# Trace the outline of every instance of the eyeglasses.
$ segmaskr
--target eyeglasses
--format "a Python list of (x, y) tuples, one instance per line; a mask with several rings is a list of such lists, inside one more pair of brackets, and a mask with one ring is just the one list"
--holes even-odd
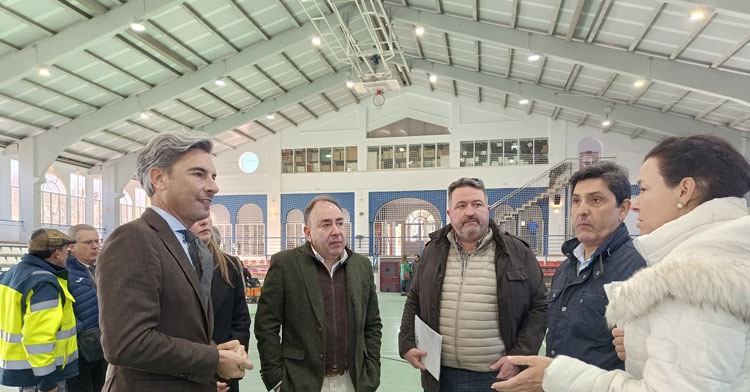
[(87, 246), (91, 246), (93, 244), (99, 245), (102, 240), (98, 239), (95, 239), (91, 240), (81, 241), (81, 243)]

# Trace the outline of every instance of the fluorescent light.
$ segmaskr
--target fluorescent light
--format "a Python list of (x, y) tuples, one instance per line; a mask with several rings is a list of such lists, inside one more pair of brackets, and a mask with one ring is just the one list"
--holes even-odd
[(695, 10), (690, 13), (690, 20), (695, 21), (697, 21), (702, 19), (706, 16), (705, 15), (704, 11), (700, 10)]
[(146, 26), (139, 22), (135, 22), (130, 24), (130, 28), (134, 31), (138, 32), (142, 32), (146, 30)]
[(541, 59), (541, 55), (537, 54), (532, 54), (528, 56), (528, 61), (533, 62), (535, 62)]
[(222, 80), (224, 79), (218, 78), (220, 79), (216, 79), (214, 83), (216, 84), (214, 85), (221, 87), (226, 85), (226, 81)]
[(435, 75), (430, 75), (429, 77), (429, 81), (432, 83), (436, 83), (437, 80), (437, 76)]
[(320, 46), (322, 42), (320, 37), (316, 37), (318, 36), (314, 37), (313, 37), (311, 41), (312, 45), (316, 46)]
[(425, 32), (425, 28), (422, 26), (417, 26), (415, 29), (415, 34), (418, 36), (423, 36)]
[(529, 100), (527, 99), (521, 99), (520, 101), (519, 99), (519, 104), (524, 105), (528, 104), (529, 102)]
[(38, 75), (44, 77), (49, 77), (51, 74), (51, 72), (49, 68), (45, 67), (40, 67), (38, 70)]
[(274, 120), (276, 118), (274, 114), (273, 113), (269, 113), (271, 114), (266, 115), (266, 119), (270, 120)]
[(611, 121), (609, 119), (605, 119), (602, 123), (602, 126), (605, 127), (609, 127), (611, 125)]
[(634, 81), (634, 87), (643, 87), (645, 85), (646, 81), (641, 79)]

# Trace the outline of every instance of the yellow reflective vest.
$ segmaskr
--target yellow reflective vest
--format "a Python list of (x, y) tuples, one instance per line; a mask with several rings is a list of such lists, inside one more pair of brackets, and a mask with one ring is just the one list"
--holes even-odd
[(0, 384), (8, 386), (35, 386), (42, 391), (54, 388), (60, 380), (76, 376), (78, 372), (76, 329), (76, 324), (73, 306), (74, 299), (67, 289), (67, 270), (55, 266), (35, 256), (27, 254), (22, 257), (22, 261), (0, 276)]

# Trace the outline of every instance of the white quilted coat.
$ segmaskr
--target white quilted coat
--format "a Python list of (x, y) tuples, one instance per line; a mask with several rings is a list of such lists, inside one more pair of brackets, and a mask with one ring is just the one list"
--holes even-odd
[(626, 371), (608, 372), (568, 357), (558, 356), (546, 370), (543, 387), (546, 392), (568, 391), (657, 392), (750, 392), (750, 218), (745, 200), (738, 198), (722, 198), (705, 202), (689, 213), (636, 240), (636, 247), (646, 260), (649, 267), (637, 273), (622, 285), (610, 301), (606, 315), (610, 326), (616, 325), (625, 329)]

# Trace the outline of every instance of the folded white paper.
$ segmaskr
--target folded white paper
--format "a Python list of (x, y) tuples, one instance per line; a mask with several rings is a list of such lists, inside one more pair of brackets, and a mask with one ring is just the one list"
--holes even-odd
[(439, 380), (440, 376), (441, 355), (442, 343), (442, 336), (428, 326), (415, 314), (415, 333), (416, 345), (418, 349), (427, 352), (427, 356), (421, 358), (427, 370), (435, 379)]

